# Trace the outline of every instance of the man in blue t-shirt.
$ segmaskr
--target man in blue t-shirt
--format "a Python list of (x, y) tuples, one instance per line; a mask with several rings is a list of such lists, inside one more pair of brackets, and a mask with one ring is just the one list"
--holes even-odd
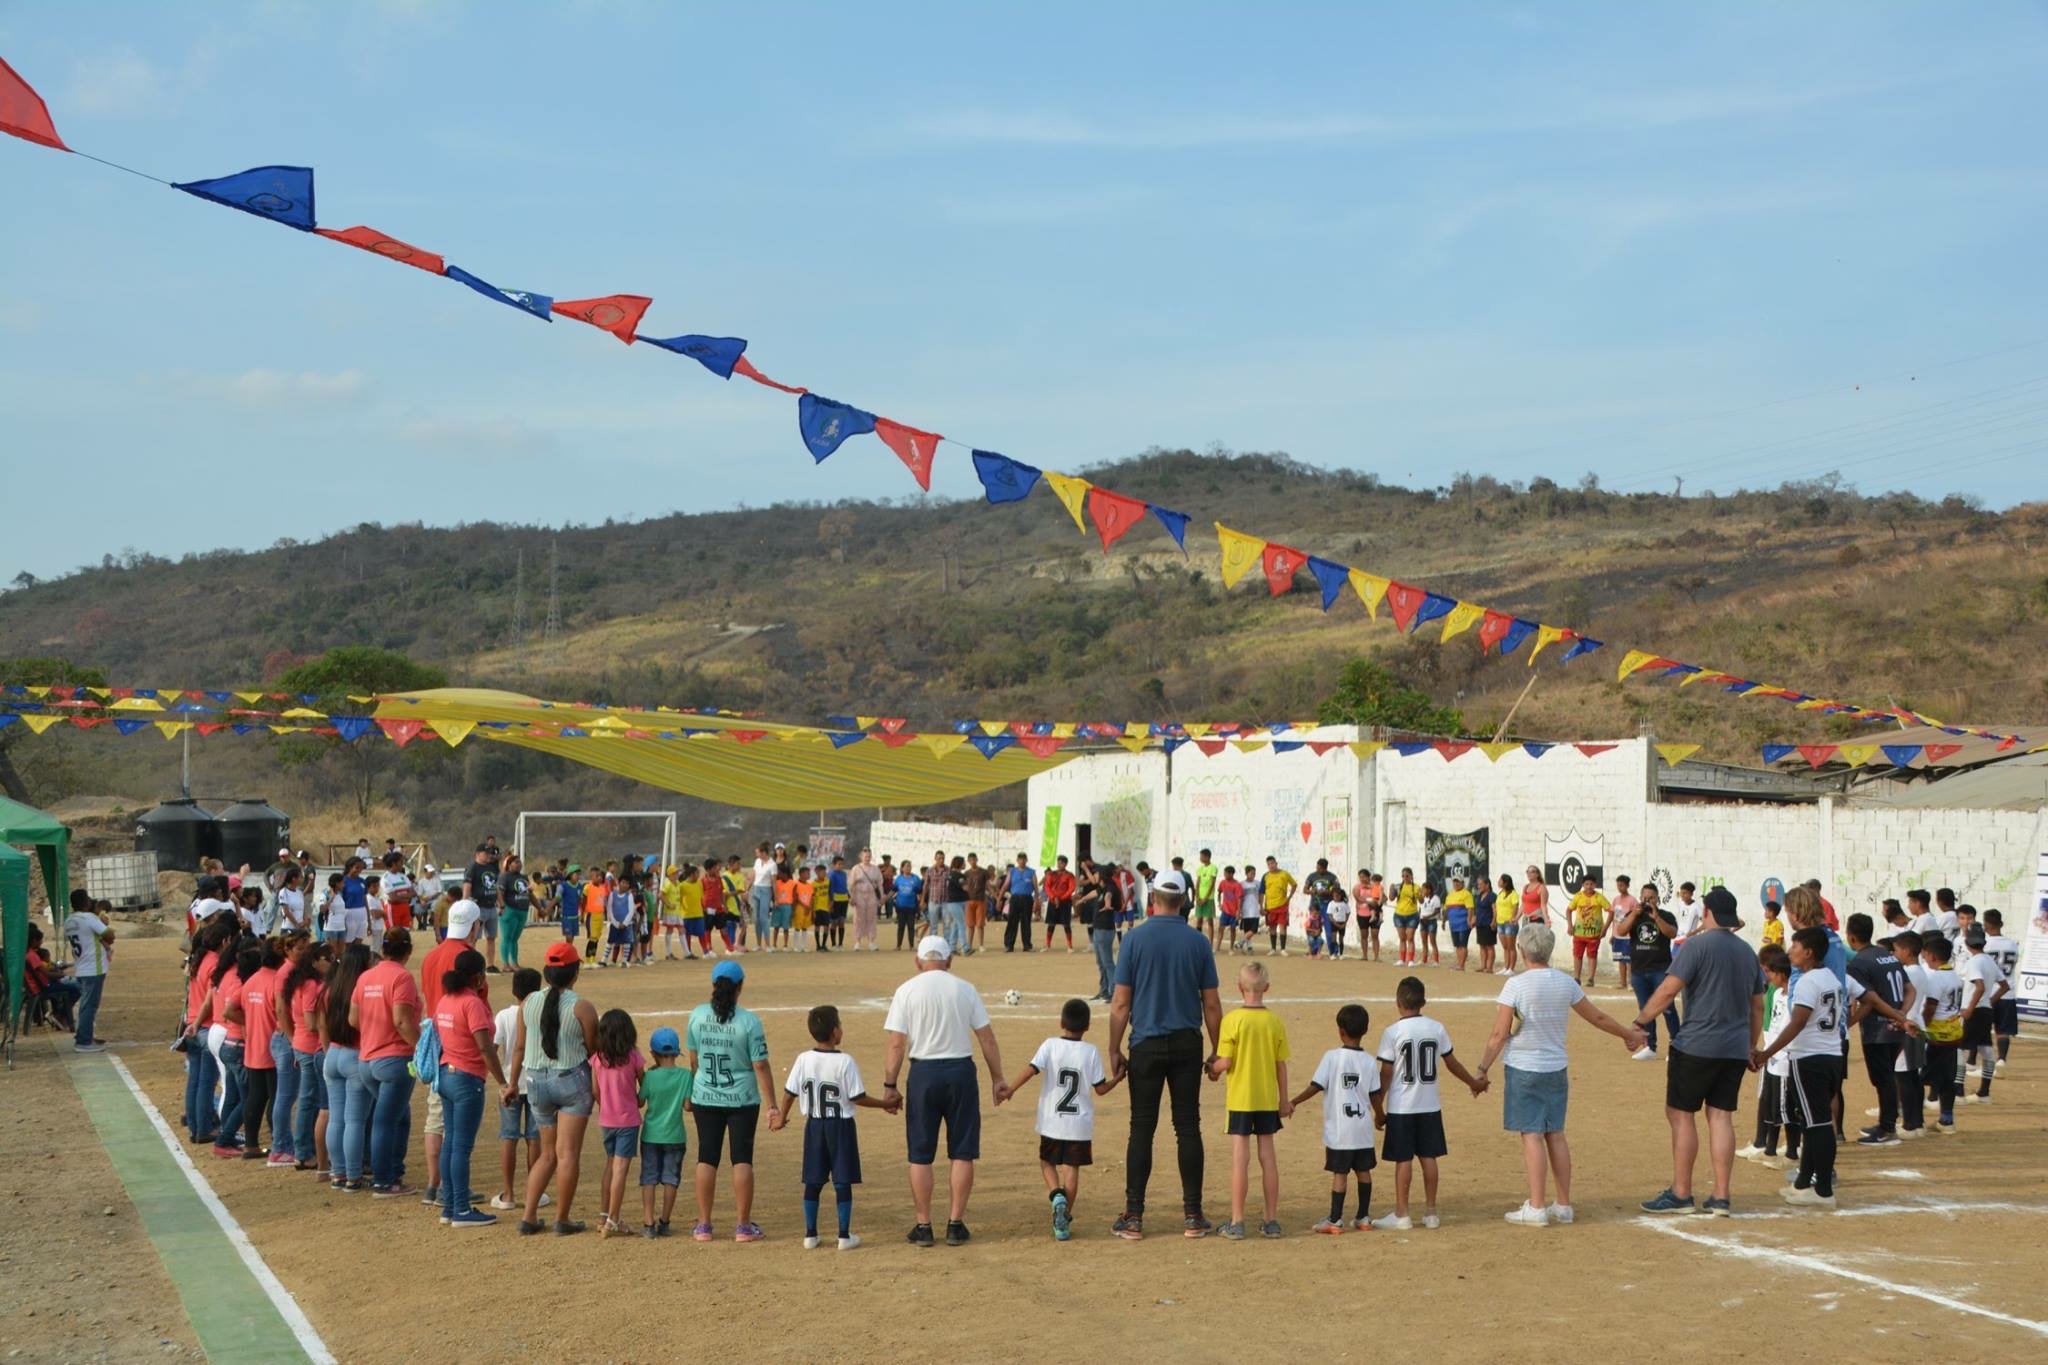
[[(1183, 873), (1168, 870), (1150, 885), (1145, 921), (1125, 934), (1116, 965), (1110, 1027), (1110, 1062), (1113, 1078), (1129, 1073), (1131, 1098), (1125, 1210), (1112, 1227), (1115, 1235), (1132, 1241), (1140, 1238), (1162, 1089), (1169, 1091), (1183, 1193), (1183, 1233), (1190, 1238), (1206, 1236), (1213, 1227), (1202, 1214), (1203, 1152), (1198, 1099), (1206, 1060), (1214, 1058), (1222, 1017), (1214, 952), (1205, 937), (1181, 916), (1190, 891)], [(1205, 1027), (1211, 1042), (1205, 1053), (1201, 1037)], [(1126, 1031), (1131, 1035), (1128, 1058), (1123, 1047)]]
[(1014, 952), (1020, 939), (1023, 952), (1033, 952), (1031, 930), (1037, 890), (1037, 874), (1029, 865), (1026, 855), (1020, 852), (1006, 874), (1006, 883), (1004, 951)]

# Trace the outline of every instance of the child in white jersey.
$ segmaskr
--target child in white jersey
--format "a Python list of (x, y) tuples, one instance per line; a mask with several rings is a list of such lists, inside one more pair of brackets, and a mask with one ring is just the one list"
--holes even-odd
[(1413, 1227), (1407, 1207), (1414, 1162), (1421, 1161), (1425, 1190), (1424, 1228), (1437, 1228), (1438, 1159), (1447, 1154), (1438, 1081), (1439, 1068), (1447, 1068), (1478, 1097), (1489, 1083), (1473, 1075), (1452, 1052), (1452, 1042), (1442, 1023), (1421, 1014), (1427, 1000), (1421, 979), (1409, 975), (1398, 983), (1395, 1000), (1400, 1017), (1384, 1031), (1377, 1055), (1383, 1096), (1384, 1155), (1395, 1164), (1395, 1208), (1372, 1223), (1373, 1229), (1405, 1232)]
[(834, 1188), (838, 1225), (837, 1250), (855, 1250), (862, 1242), (851, 1230), (852, 1187), (862, 1181), (853, 1106), (877, 1108), (893, 1113), (900, 1102), (893, 1094), (885, 1101), (868, 1095), (854, 1059), (838, 1049), (843, 1036), (838, 1009), (826, 1004), (809, 1011), (806, 1025), (817, 1046), (797, 1056), (791, 1067), (780, 1103), (780, 1123), (785, 1125), (792, 1105), (799, 1104), (806, 1120), (802, 1163), (803, 1205), (806, 1224), (805, 1249), (815, 1249), (822, 1243), (817, 1229), (822, 1189), (829, 1182)]
[(1009, 1088), (1016, 1093), (1035, 1076), (1046, 1076), (1037, 1112), (1041, 1173), (1047, 1185), (1055, 1240), (1068, 1241), (1081, 1167), (1091, 1165), (1095, 1096), (1111, 1091), (1118, 1082), (1107, 1077), (1099, 1050), (1083, 1040), (1092, 1020), (1088, 1003), (1076, 997), (1067, 1001), (1060, 1012), (1061, 1035), (1046, 1039)]
[(1357, 1214), (1351, 1225), (1356, 1231), (1370, 1230), (1371, 1173), (1375, 1166), (1374, 1126), (1385, 1122), (1378, 1061), (1361, 1046), (1370, 1024), (1367, 1008), (1355, 1003), (1342, 1006), (1335, 1017), (1341, 1045), (1324, 1053), (1308, 1086), (1291, 1100), (1297, 1108), (1318, 1093), (1322, 1093), (1327, 1172), (1331, 1175), (1330, 1212), (1312, 1228), (1314, 1232), (1335, 1236), (1346, 1230), (1343, 1209), (1347, 1176), (1356, 1176)]

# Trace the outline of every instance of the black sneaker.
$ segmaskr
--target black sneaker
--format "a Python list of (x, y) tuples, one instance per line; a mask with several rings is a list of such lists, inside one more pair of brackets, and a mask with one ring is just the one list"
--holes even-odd
[(1126, 1211), (1118, 1216), (1112, 1226), (1112, 1234), (1124, 1240), (1141, 1240), (1143, 1235), (1143, 1214)]
[(522, 1219), (515, 1224), (518, 1235), (523, 1236), (530, 1236), (539, 1234), (544, 1231), (544, 1223)]
[(965, 1223), (954, 1219), (948, 1223), (945, 1241), (948, 1246), (958, 1246), (966, 1244), (970, 1239), (971, 1235)]
[(1183, 1221), (1184, 1237), (1192, 1239), (1207, 1237), (1213, 1230), (1213, 1224), (1198, 1211), (1185, 1214)]
[(913, 1226), (908, 1235), (907, 1240), (911, 1246), (922, 1248), (931, 1248), (936, 1244), (931, 1224), (921, 1223)]
[(1870, 1146), (1885, 1146), (1902, 1145), (1901, 1141), (1895, 1134), (1886, 1131), (1866, 1132), (1857, 1139), (1857, 1145)]
[(553, 1227), (554, 1233), (558, 1236), (567, 1236), (579, 1234), (586, 1230), (587, 1224), (580, 1220), (559, 1220), (554, 1220)]

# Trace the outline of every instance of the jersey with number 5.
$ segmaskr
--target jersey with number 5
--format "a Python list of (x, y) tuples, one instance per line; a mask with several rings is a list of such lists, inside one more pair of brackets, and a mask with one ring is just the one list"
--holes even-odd
[(1107, 1079), (1099, 1049), (1082, 1040), (1053, 1037), (1044, 1041), (1030, 1063), (1040, 1075), (1042, 1083), (1037, 1113), (1037, 1132), (1043, 1137), (1061, 1141), (1092, 1141), (1096, 1098), (1093, 1087)]
[(812, 1049), (799, 1054), (791, 1068), (784, 1087), (788, 1093), (797, 1096), (799, 1110), (806, 1117), (825, 1120), (854, 1118), (855, 1099), (866, 1093), (857, 1065), (851, 1056), (842, 1052)]
[(1377, 1058), (1392, 1067), (1386, 1089), (1385, 1109), (1390, 1114), (1417, 1114), (1437, 1112), (1442, 1108), (1438, 1080), (1442, 1059), (1452, 1055), (1452, 1043), (1444, 1026), (1434, 1018), (1420, 1015), (1400, 1018), (1383, 1032)]

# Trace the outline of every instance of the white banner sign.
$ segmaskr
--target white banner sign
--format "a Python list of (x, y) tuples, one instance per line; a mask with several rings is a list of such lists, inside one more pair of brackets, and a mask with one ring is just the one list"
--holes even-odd
[(2026, 922), (2023, 926), (2009, 926), (2020, 931), (2021, 958), (2016, 972), (2015, 991), (2020, 1014), (2039, 1019), (2048, 1019), (2048, 851), (2039, 855), (2035, 888)]

